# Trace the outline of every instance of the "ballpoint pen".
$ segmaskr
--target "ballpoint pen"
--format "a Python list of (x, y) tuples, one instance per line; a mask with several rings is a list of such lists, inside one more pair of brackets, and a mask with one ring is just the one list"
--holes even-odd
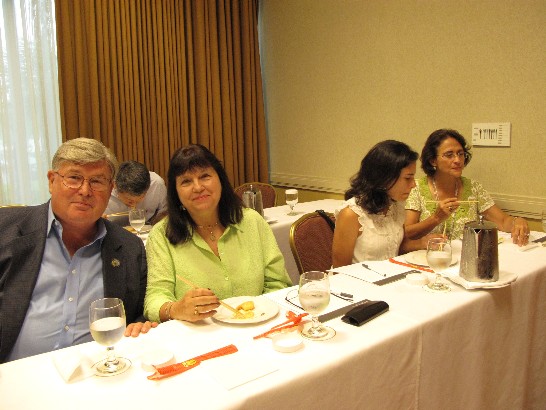
[(353, 301), (353, 296), (354, 295), (343, 292), (335, 292), (331, 291), (330, 293), (335, 296), (341, 299), (348, 301)]
[(367, 269), (380, 275), (383, 277), (384, 277), (388, 276), (384, 273), (381, 273), (371, 268), (366, 264), (364, 263), (362, 263), (362, 266)]

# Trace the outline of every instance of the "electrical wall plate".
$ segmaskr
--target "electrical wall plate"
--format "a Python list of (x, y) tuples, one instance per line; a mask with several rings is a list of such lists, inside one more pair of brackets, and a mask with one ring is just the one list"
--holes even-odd
[(472, 123), (472, 142), (473, 146), (493, 146), (510, 147), (511, 131), (511, 123), (508, 122), (504, 123)]

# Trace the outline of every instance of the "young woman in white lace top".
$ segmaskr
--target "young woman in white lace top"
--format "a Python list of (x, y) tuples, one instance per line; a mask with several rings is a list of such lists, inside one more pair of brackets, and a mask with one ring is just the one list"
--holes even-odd
[(425, 249), (428, 237), (415, 241), (404, 238), (404, 224), (405, 216), (404, 203), (415, 184), (416, 162), (419, 156), (407, 145), (399, 141), (387, 140), (375, 145), (362, 160), (359, 172), (351, 178), (351, 187), (345, 192), (345, 201), (340, 209), (336, 210), (336, 224), (333, 243), (333, 268), (367, 260), (384, 260), (416, 249)]

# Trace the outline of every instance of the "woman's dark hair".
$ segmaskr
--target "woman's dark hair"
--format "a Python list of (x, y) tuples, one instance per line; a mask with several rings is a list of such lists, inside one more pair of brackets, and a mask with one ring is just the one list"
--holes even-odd
[(239, 223), (243, 216), (243, 208), (242, 201), (235, 192), (221, 163), (211, 151), (199, 144), (194, 144), (181, 148), (174, 153), (171, 159), (168, 172), (167, 194), (168, 210), (168, 221), (166, 229), (166, 236), (173, 245), (188, 241), (192, 236), (197, 225), (181, 204), (176, 187), (176, 178), (188, 171), (210, 167), (214, 169), (219, 177), (222, 188), (221, 196), (218, 207), (219, 221), (223, 226)]
[(371, 214), (378, 214), (384, 211), (390, 205), (392, 201), (387, 192), (396, 182), (400, 175), (402, 170), (418, 159), (418, 154), (411, 149), (407, 144), (393, 140), (386, 140), (375, 145), (365, 156), (362, 160), (359, 172), (351, 178), (350, 182), (351, 186), (345, 193), (345, 200), (355, 197), (356, 204)]
[(472, 157), (472, 154), (468, 145), (464, 137), (457, 131), (449, 129), (440, 129), (433, 132), (427, 139), (421, 153), (421, 167), (427, 176), (433, 176), (437, 170), (431, 163), (432, 160), (438, 156), (438, 147), (444, 140), (451, 137), (458, 141), (465, 153), (465, 160), (464, 165), (466, 166), (470, 161)]

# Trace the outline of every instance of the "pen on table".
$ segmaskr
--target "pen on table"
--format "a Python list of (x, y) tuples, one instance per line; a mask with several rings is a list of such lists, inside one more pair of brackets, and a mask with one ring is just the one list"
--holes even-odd
[(366, 264), (364, 263), (362, 263), (362, 266), (367, 269), (380, 275), (383, 277), (384, 277), (388, 276), (384, 273), (381, 273), (371, 268)]
[(348, 293), (343, 292), (339, 292), (339, 293), (331, 291), (330, 293), (335, 296), (342, 299), (349, 301), (353, 301), (353, 295)]

